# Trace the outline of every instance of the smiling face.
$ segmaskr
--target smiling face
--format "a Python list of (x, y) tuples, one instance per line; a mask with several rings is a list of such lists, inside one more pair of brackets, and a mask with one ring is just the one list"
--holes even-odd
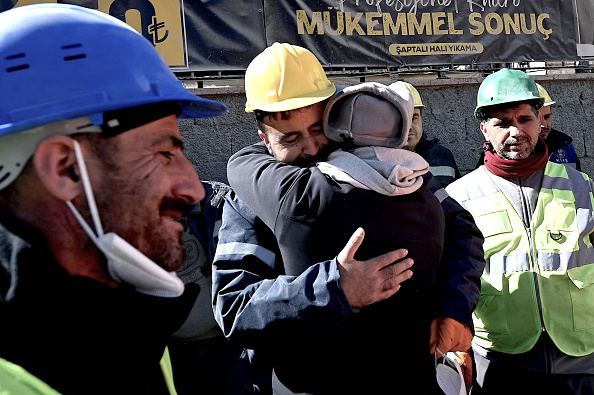
[(525, 103), (521, 103), (516, 106), (504, 108), (495, 110), (488, 119), (482, 122), (480, 127), (486, 140), (493, 144), (494, 149), (501, 158), (511, 160), (525, 159), (532, 153), (538, 141), (538, 136), (540, 129), (540, 124), (537, 112), (532, 105)]
[(325, 101), (310, 106), (293, 110), (287, 112), (286, 117), (282, 117), (278, 112), (264, 117), (259, 134), (260, 138), (264, 141), (269, 151), (277, 160), (301, 166), (311, 166), (327, 157), (326, 147), (328, 147), (329, 141), (323, 131), (322, 119), (325, 106)]
[(205, 192), (196, 172), (182, 152), (182, 144), (175, 115), (171, 115), (104, 140), (99, 147), (93, 150), (95, 155), (85, 156), (100, 216), (105, 232), (115, 232), (167, 271), (174, 271), (183, 263), (184, 255), (181, 237), (184, 227), (173, 219), (181, 217), (188, 205), (197, 203), (204, 197)]

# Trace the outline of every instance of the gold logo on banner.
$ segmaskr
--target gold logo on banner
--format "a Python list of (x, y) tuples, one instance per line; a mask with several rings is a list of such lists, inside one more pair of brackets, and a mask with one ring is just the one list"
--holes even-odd
[[(184, 68), (188, 66), (187, 58), (185, 34), (183, 23), (183, 5), (181, 0), (96, 0), (96, 2), (80, 1), (86, 8), (93, 8), (122, 20), (131, 26), (151, 42), (170, 67), (179, 67)], [(58, 0), (19, 0), (15, 7), (33, 4), (48, 3), (58, 3)], [(70, 0), (69, 4), (76, 4), (77, 0)], [(94, 3), (95, 7), (88, 4)]]
[(478, 54), (482, 53), (484, 48), (482, 44), (478, 43), (433, 43), (431, 44), (391, 44), (389, 47), (390, 54), (398, 56), (425, 55), (437, 55), (444, 54), (442, 55), (459, 54)]

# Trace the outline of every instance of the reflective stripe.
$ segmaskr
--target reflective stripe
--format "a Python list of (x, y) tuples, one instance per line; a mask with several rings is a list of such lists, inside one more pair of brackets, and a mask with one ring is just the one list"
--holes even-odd
[(222, 220), (218, 220), (214, 222), (213, 235), (214, 238), (218, 237), (219, 231), (222, 224)]
[[(554, 190), (572, 191), (575, 197), (575, 203), (577, 208), (585, 208), (589, 209), (592, 207), (590, 197), (588, 193), (584, 193), (581, 191), (575, 191), (577, 185), (584, 183), (584, 177), (579, 173), (571, 172), (571, 175), (566, 173), (567, 177), (562, 177), (560, 176), (556, 177), (545, 174), (543, 177), (542, 188)], [(565, 171), (567, 170), (563, 167)]]
[(455, 177), (455, 171), (453, 167), (447, 166), (431, 166), (430, 165), (429, 170), (434, 176), (446, 176)]
[(497, 254), (487, 258), (487, 264), (484, 271), (489, 275), (507, 273), (526, 271), (530, 271), (530, 266), (528, 253), (521, 253), (517, 254), (505, 256), (501, 254)]
[[(553, 190), (571, 191), (574, 197), (576, 210), (577, 221), (581, 234), (590, 234), (594, 229), (594, 219), (591, 214), (593, 210), (592, 204), (591, 193), (581, 190), (577, 190), (577, 186), (584, 184), (584, 177), (582, 173), (576, 172), (568, 172), (564, 165), (560, 165), (555, 167), (547, 167), (552, 173), (543, 177), (542, 188), (547, 188)], [(581, 237), (578, 241), (578, 246), (580, 250), (585, 250), (589, 247)]]
[(440, 189), (434, 192), (435, 197), (439, 200), (440, 203), (444, 202), (442, 201), (449, 197), (449, 195), (444, 188), (440, 188)]
[(589, 265), (594, 263), (594, 249), (590, 248), (571, 252), (563, 252), (555, 253), (538, 251), (538, 257), (539, 267), (545, 271), (566, 271), (573, 268)]
[[(580, 232), (580, 234), (590, 234), (594, 229), (594, 219), (592, 215), (592, 209), (584, 208), (577, 208), (577, 220)], [(588, 248), (587, 244), (583, 238), (578, 239), (579, 249), (584, 249)]]
[(275, 263), (275, 255), (272, 251), (257, 245), (246, 243), (232, 242), (234, 243), (218, 244), (215, 256), (215, 260), (220, 260), (222, 256), (233, 255), (239, 255), (240, 257), (249, 256), (254, 256), (262, 261), (271, 267), (274, 267)]
[[(458, 185), (459, 188), (466, 188), (460, 193), (466, 193), (467, 198), (463, 200), (473, 200), (477, 198), (489, 196), (500, 192), (496, 186), (491, 180), (489, 174), (484, 166), (483, 166), (471, 173), (472, 177), (471, 182), (467, 182), (466, 185), (462, 186), (463, 184)], [(481, 182), (486, 176), (489, 182)]]

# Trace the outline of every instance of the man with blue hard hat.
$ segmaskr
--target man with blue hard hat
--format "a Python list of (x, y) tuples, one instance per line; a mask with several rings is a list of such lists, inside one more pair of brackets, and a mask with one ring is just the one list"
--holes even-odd
[(186, 291), (175, 272), (184, 260), (181, 236), (184, 227), (175, 220), (183, 215), (187, 206), (201, 201), (205, 191), (192, 165), (184, 156), (176, 117), (212, 117), (228, 111), (223, 104), (195, 96), (184, 88), (151, 44), (127, 24), (98, 11), (69, 5), (46, 4), (20, 7), (0, 14), (0, 83), (3, 93), (0, 103), (0, 318), (0, 357), (17, 364), (62, 393), (137, 393), (148, 394), (169, 392), (159, 366), (169, 335), (181, 325), (197, 297)]

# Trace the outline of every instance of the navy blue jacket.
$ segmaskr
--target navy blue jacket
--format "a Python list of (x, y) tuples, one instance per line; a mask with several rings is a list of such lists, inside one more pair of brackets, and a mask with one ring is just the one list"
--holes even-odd
[[(380, 380), (373, 374), (382, 371), (377, 365), (358, 362), (373, 360), (386, 353), (407, 352), (408, 342), (387, 345), (379, 332), (391, 333), (398, 339), (412, 324), (404, 320), (394, 328), (399, 317), (410, 317), (413, 303), (389, 306), (389, 301), (370, 306), (355, 314), (350, 307), (341, 289), (336, 261), (331, 260), (315, 263), (317, 259), (330, 258), (337, 254), (358, 224), (356, 208), (343, 213), (343, 220), (336, 222), (336, 234), (341, 234), (342, 238), (321, 232), (310, 238), (302, 237), (313, 222), (325, 222), (316, 215), (331, 207), (340, 207), (340, 202), (329, 205), (335, 194), (344, 198), (360, 192), (344, 184), (334, 187), (334, 191), (345, 189), (346, 195), (327, 192), (329, 180), (315, 169), (300, 169), (277, 161), (268, 154), (263, 144), (257, 144), (241, 151), (231, 158), (228, 169), (229, 182), (245, 192), (246, 201), (260, 214), (260, 219), (234, 194), (229, 195), (225, 206), (219, 244), (214, 264), (213, 287), (215, 294), (215, 315), (226, 335), (244, 342), (247, 347), (264, 349), (273, 355), (275, 371), (283, 383), (295, 391), (320, 392), (348, 392), (363, 388), (381, 390), (389, 388), (391, 380)], [(447, 196), (439, 184), (430, 176), (426, 179), (440, 199), (445, 212), (447, 245), (442, 266), (439, 261), (441, 247), (427, 248), (429, 254), (438, 251), (434, 266), (440, 266), (440, 278), (445, 280), (437, 284), (441, 298), (423, 312), (425, 327), (435, 316), (448, 316), (471, 325), (471, 313), (479, 298), (479, 279), (484, 265), (481, 236), (468, 213)], [(371, 244), (363, 259), (386, 252), (372, 242), (382, 234), (389, 235), (384, 223), (376, 229), (368, 228), (366, 242)], [(335, 380), (327, 380), (340, 372), (349, 376), (346, 387), (338, 388)], [(360, 208), (362, 214), (375, 210), (379, 217), (391, 218), (378, 206), (379, 198), (372, 207)], [(424, 357), (428, 357), (428, 331), (419, 335), (427, 347)], [(310, 252), (326, 248), (325, 256)], [(283, 251), (284, 263), (279, 257), (279, 243)], [(428, 193), (439, 209), (438, 200)], [(329, 220), (325, 229), (330, 229), (333, 221)], [(432, 360), (426, 359), (423, 363), (428, 367)], [(439, 228), (439, 221), (428, 220)], [(245, 174), (258, 174), (258, 177), (246, 177)], [(435, 369), (426, 369), (432, 376)], [(302, 250), (302, 261), (297, 255)]]
[(555, 129), (552, 129), (548, 137), (545, 141), (548, 148), (549, 156), (549, 161), (564, 164), (568, 164), (580, 171), (581, 171), (581, 165), (574, 146), (572, 142), (573, 141), (571, 137), (564, 133)]
[(440, 144), (438, 139), (428, 140), (423, 133), (419, 142), (415, 148), (415, 152), (422, 156), (429, 164), (430, 168), (429, 169), (432, 174), (443, 187), (445, 187), (457, 179), (461, 177), (461, 175), (451, 151)]

